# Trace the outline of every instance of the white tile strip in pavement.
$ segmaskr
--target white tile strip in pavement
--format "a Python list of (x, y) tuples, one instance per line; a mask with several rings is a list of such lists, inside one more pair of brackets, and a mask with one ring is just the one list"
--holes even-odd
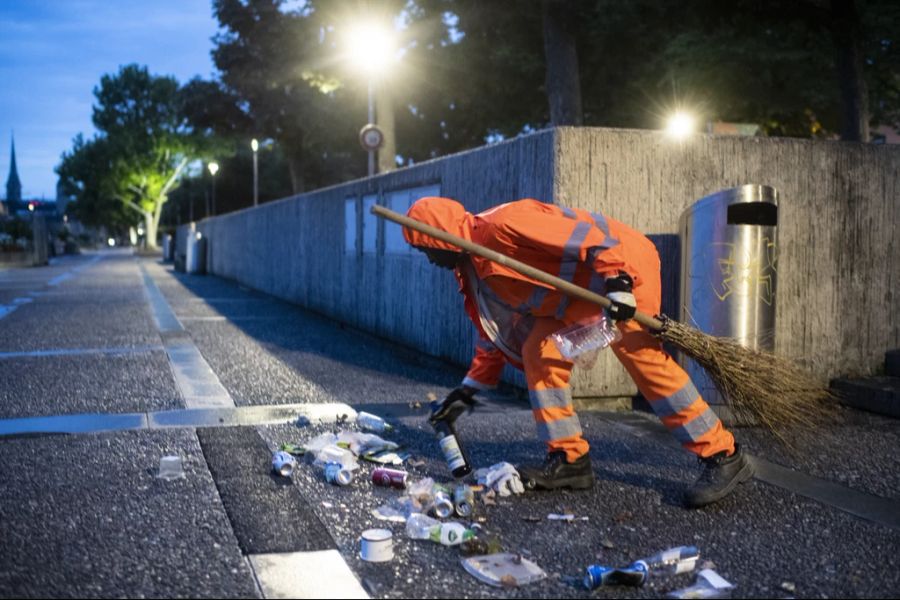
[[(212, 369), (189, 337), (181, 337), (176, 340), (163, 340), (176, 385), (183, 398), (187, 408), (201, 408), (234, 407), (235, 403)], [(183, 327), (144, 265), (139, 262), (146, 293), (154, 319), (160, 332), (165, 333), (184, 332)]]
[(350, 568), (336, 549), (323, 551), (249, 555), (250, 562), (265, 598), (282, 598), (365, 599), (369, 598)]
[(72, 434), (130, 430), (264, 425), (296, 422), (301, 418), (313, 424), (335, 423), (345, 415), (351, 421), (355, 419), (357, 412), (351, 406), (341, 403), (322, 404), (261, 405), (226, 408), (169, 410), (146, 413), (113, 413), (79, 414), (0, 419), (0, 436), (31, 434)]

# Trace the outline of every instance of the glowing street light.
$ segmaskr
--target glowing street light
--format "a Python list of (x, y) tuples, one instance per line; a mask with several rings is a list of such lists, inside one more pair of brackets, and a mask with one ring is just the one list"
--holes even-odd
[(215, 176), (219, 169), (219, 164), (213, 161), (208, 164), (208, 169), (212, 177), (212, 214), (215, 215), (216, 211), (215, 200), (216, 178)]
[(670, 117), (667, 123), (666, 130), (667, 134), (675, 139), (682, 140), (686, 138), (695, 131), (695, 120), (693, 116), (687, 113), (679, 111)]
[(360, 142), (364, 149), (368, 151), (368, 175), (373, 176), (376, 171), (375, 153), (384, 143), (384, 133), (377, 127), (375, 111), (374, 90), (374, 82), (396, 58), (396, 50), (394, 38), (388, 30), (373, 23), (361, 23), (349, 29), (345, 37), (348, 59), (368, 76), (368, 122), (360, 132)]
[(258, 206), (258, 151), (259, 145), (258, 140), (254, 138), (251, 142), (251, 146), (253, 153), (253, 198), (254, 206)]

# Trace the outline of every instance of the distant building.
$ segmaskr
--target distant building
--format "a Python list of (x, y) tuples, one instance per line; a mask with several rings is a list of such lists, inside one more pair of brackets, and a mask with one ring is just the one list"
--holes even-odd
[(6, 214), (16, 214), (17, 211), (23, 208), (28, 208), (22, 204), (22, 186), (17, 171), (15, 153), (14, 138), (11, 143), (11, 149), (10, 170), (6, 185)]

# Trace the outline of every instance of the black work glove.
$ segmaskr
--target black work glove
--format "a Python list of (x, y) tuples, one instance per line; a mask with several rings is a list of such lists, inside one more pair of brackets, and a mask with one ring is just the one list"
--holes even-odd
[(607, 316), (614, 321), (620, 321), (632, 319), (636, 311), (636, 302), (632, 292), (633, 282), (631, 276), (621, 271), (618, 276), (608, 278), (605, 280), (606, 288), (606, 296), (613, 304), (606, 309)]
[(465, 412), (471, 413), (478, 403), (473, 397), (476, 390), (467, 386), (457, 388), (451, 391), (443, 401), (438, 409), (431, 414), (429, 421), (433, 424), (439, 421), (444, 421), (451, 425)]

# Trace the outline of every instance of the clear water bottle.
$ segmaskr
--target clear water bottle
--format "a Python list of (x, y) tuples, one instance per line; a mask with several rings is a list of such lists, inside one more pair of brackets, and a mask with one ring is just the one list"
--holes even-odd
[(553, 333), (550, 337), (562, 355), (567, 359), (573, 361), (580, 356), (593, 351), (598, 351), (621, 339), (621, 333), (615, 325), (603, 315), (587, 323), (576, 323)]
[[(441, 420), (432, 424), (443, 455), (454, 477), (458, 479), (469, 475), (472, 471), (471, 464), (464, 449), (460, 443), (454, 427), (445, 421)], [(432, 415), (439, 410), (441, 406), (440, 401), (434, 401), (430, 404)]]
[(357, 423), (361, 428), (378, 433), (383, 433), (391, 430), (394, 428), (382, 418), (373, 414), (365, 412), (359, 412), (357, 416)]
[(456, 522), (447, 522), (443, 523), (421, 513), (415, 513), (408, 518), (406, 528), (407, 536), (412, 539), (428, 540), (448, 546), (458, 545), (475, 537), (475, 532)]
[(700, 556), (698, 548), (691, 546), (679, 546), (662, 551), (650, 557), (635, 562), (645, 564), (649, 573), (654, 576), (674, 575), (693, 571)]
[(412, 539), (417, 539), (421, 540), (430, 539), (432, 530), (440, 527), (441, 522), (427, 515), (420, 513), (414, 513), (409, 516), (406, 525), (406, 532), (408, 537)]

